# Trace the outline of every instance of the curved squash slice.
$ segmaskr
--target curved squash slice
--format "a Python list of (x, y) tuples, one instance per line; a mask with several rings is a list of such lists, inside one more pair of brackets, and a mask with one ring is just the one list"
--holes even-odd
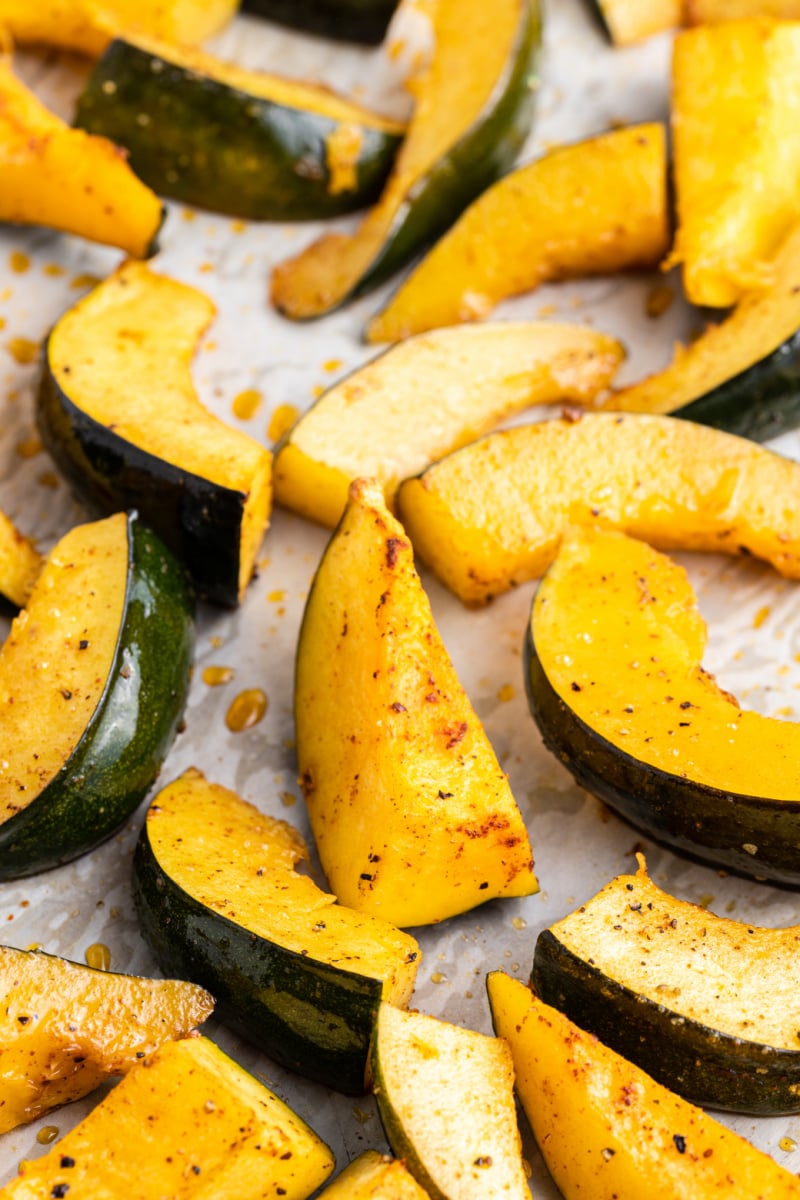
[(85, 1096), (110, 1076), (123, 1074), (167, 1040), (182, 1038), (211, 1015), (215, 1001), (205, 990), (187, 982), (139, 978), (94, 969), (37, 951), (32, 953), (0, 945), (0, 1134), (35, 1119), (57, 1106)]
[(718, 917), (705, 909), (670, 896), (649, 880), (642, 855), (636, 875), (620, 875), (580, 908), (538, 935), (530, 985), (544, 1002), (553, 1005), (666, 1086), (697, 1104), (725, 1109), (768, 1114), (800, 1111), (800, 1040), (797, 997), (800, 992), (800, 928), (766, 929)]
[(114, 41), (97, 65), (77, 105), (76, 123), (92, 133), (104, 135), (126, 148), (135, 172), (161, 195), (212, 210), (251, 220), (289, 220), (329, 218), (370, 204), (379, 196), (402, 136), (403, 127), (318, 86), (239, 68), (196, 50), (179, 49), (162, 42), (124, 37)]
[(368, 342), (396, 341), (425, 330), (486, 317), (500, 300), (531, 290), (548, 281), (599, 274), (609, 274), (635, 267), (653, 266), (663, 257), (669, 245), (664, 128), (657, 123), (622, 129), (557, 150), (505, 176), (475, 200), (413, 272), (383, 310), (367, 325)]
[(25, 608), (15, 620), (0, 653), (0, 705), (5, 749), (0, 767), (0, 880), (15, 878), (68, 861), (102, 842), (135, 810), (153, 782), (175, 734), (186, 698), (193, 637), (191, 599), (182, 570), (158, 539), (133, 516), (120, 515), (71, 530), (51, 551)]
[(383, 40), (390, 20), (399, 0), (243, 0), (242, 12), (250, 12), (320, 36), (369, 44), (377, 44)]
[(166, 1044), (145, 1063), (131, 1071), (88, 1116), (39, 1159), (21, 1162), (19, 1173), (0, 1193), (4, 1200), (35, 1200), (58, 1197), (80, 1200), (136, 1195), (137, 1200), (206, 1200), (234, 1196), (239, 1200), (306, 1200), (324, 1181), (335, 1164), (330, 1150), (288, 1106), (204, 1036)]
[(236, 605), (253, 575), (256, 557), (269, 519), (271, 500), (271, 454), (250, 437), (228, 426), (200, 404), (189, 369), (199, 339), (216, 312), (205, 294), (134, 263), (127, 263), (58, 320), (47, 341), (37, 405), (37, 421), (42, 440), (80, 498), (103, 513), (133, 506), (186, 564), (201, 594), (221, 603)]
[(466, 605), (480, 605), (521, 582), (540, 576), (552, 561), (568, 524), (596, 524), (617, 527), (662, 548), (753, 555), (769, 562), (786, 577), (800, 578), (800, 469), (800, 465), (739, 437), (672, 418), (637, 415), (586, 414), (498, 432), (457, 452), (400, 486), (397, 507), (418, 554)]
[(368, 1150), (352, 1161), (349, 1165), (320, 1196), (320, 1200), (430, 1200), (428, 1193), (422, 1189), (401, 1160), (382, 1155), (376, 1151)]
[(744, 1197), (766, 1200), (796, 1200), (800, 1195), (800, 1180), (749, 1143), (670, 1091), (537, 998), (522, 983), (500, 972), (490, 973), (487, 983), (495, 1031), (510, 1044), (520, 1099), (547, 1166), (565, 1200), (642, 1200), (740, 1200)]
[(322, 867), (341, 901), (360, 911), (384, 917), (400, 927), (437, 922), (496, 897), (529, 895), (538, 889), (526, 829), (504, 774), (443, 644), (413, 562), (411, 545), (399, 523), (388, 513), (378, 483), (358, 479), (352, 486), (348, 508), (324, 555), (308, 597), (297, 649), (295, 708), (298, 767)]
[(278, 448), (273, 472), (276, 501), (328, 526), (335, 526), (345, 509), (349, 485), (358, 476), (380, 480), (388, 506), (392, 507), (398, 483), (512, 414), (528, 406), (561, 402), (587, 403), (607, 386), (625, 354), (620, 343), (581, 326), (528, 322), (499, 322), (465, 329), (447, 329), (414, 339), (385, 353), (328, 389), (296, 424)]
[(541, 36), (538, 0), (498, 0), (490, 7), (482, 0), (439, 0), (433, 11), (435, 50), (428, 70), (415, 84), (416, 108), (406, 138), (384, 193), (354, 235), (328, 234), (276, 268), (272, 280), (272, 301), (281, 312), (295, 320), (317, 317), (384, 281), (446, 228), (471, 200), (512, 165), (526, 138), (531, 123), (537, 79), (533, 73)]
[(51, 112), (14, 76), (10, 55), (0, 53), (0, 221), (43, 225), (118, 248), (137, 259), (152, 255), (164, 213), (159, 199), (130, 169), (121, 150), (107, 140), (71, 128)]
[(654, 837), (718, 865), (762, 878), (800, 884), (800, 725), (746, 711), (700, 666), (707, 634), (684, 570), (650, 547), (616, 532), (575, 528), (565, 540), (534, 601), (526, 653), (526, 673), (531, 709), (546, 743), (584, 787)]
[(303, 839), (290, 825), (264, 815), (229, 790), (207, 782), (198, 771), (189, 771), (154, 799), (135, 856), (135, 898), (143, 932), (165, 973), (187, 976), (213, 990), (221, 1016), (281, 1064), (342, 1091), (363, 1092), (369, 1042), (380, 998), (405, 1007), (410, 999), (419, 958), (417, 942), (383, 921), (361, 915), (341, 906), (295, 868), (309, 859)]
[(0, 510), (0, 595), (18, 607), (22, 607), (26, 603), (42, 565), (43, 559), (32, 543), (19, 532), (8, 517)]

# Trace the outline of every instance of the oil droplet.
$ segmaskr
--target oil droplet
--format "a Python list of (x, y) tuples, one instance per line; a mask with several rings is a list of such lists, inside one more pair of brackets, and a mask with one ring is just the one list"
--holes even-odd
[(235, 669), (231, 667), (217, 666), (207, 666), (202, 673), (202, 680), (207, 686), (214, 687), (220, 686), (226, 684), (235, 678)]
[(671, 287), (665, 284), (657, 284), (648, 291), (645, 301), (645, 312), (647, 317), (651, 319), (657, 319), (669, 309), (675, 298), (675, 292)]
[(511, 924), (515, 929), (520, 930), (527, 928), (527, 923), (525, 919), (521, 917), (517, 916), (517, 917), (512, 918)]
[(323, 365), (323, 369), (325, 372), (332, 373), (340, 369), (343, 365), (343, 361), (337, 358), (333, 358), (326, 361)]
[(18, 443), (16, 447), (16, 452), (18, 456), (24, 459), (29, 459), (34, 457), (42, 451), (43, 447), (41, 441), (35, 436), (31, 436)]
[(247, 223), (240, 219), (231, 222), (231, 232), (237, 235), (242, 234), (247, 228)]
[(232, 405), (232, 410), (235, 416), (243, 421), (252, 418), (262, 405), (263, 399), (261, 392), (254, 388), (242, 390), (234, 399)]
[(43, 948), (43, 943), (39, 942), (32, 942), (26, 947), (27, 951), (32, 952)]
[(770, 607), (767, 604), (758, 610), (753, 619), (753, 628), (756, 629), (760, 628), (766, 621), (770, 613)]
[(372, 1119), (372, 1114), (354, 1105), (352, 1109), (353, 1116), (359, 1124), (365, 1124)]
[(700, 896), (697, 902), (698, 906), (706, 910), (710, 906), (714, 899), (713, 894), (708, 894), (708, 893)]
[(48, 1145), (55, 1141), (58, 1137), (60, 1131), (58, 1126), (52, 1125), (41, 1127), (36, 1136), (36, 1140), (39, 1144)]
[(438, 984), (446, 982), (447, 978), (445, 974), (439, 971), (432, 973), (431, 980), (434, 984)]
[(188, 223), (194, 222), (197, 217), (197, 213), (194, 209), (186, 208), (182, 210), (181, 215), (182, 220)]
[(53, 472), (49, 471), (45, 471), (40, 474), (38, 478), (38, 483), (42, 486), (52, 489), (56, 489), (59, 485), (60, 481), (57, 475)]
[(98, 276), (88, 273), (82, 273), (75, 276), (70, 282), (70, 288), (76, 290), (91, 288), (98, 286), (102, 281)]
[(281, 793), (281, 802), (286, 807), (293, 807), (296, 803), (296, 797), (293, 793), (285, 791)]
[(16, 362), (20, 365), (26, 365), (34, 362), (38, 355), (39, 349), (38, 343), (29, 339), (22, 337), (12, 338), (7, 345), (7, 349)]
[(6, 319), (2, 317), (0, 317), (0, 331), (1, 331), (6, 328), (6, 323), (7, 325)]
[(243, 690), (232, 702), (225, 717), (225, 723), (232, 732), (242, 732), (258, 724), (265, 716), (268, 706), (268, 698), (262, 689), (257, 688)]
[(497, 695), (498, 700), (505, 703), (510, 701), (514, 698), (515, 692), (514, 686), (510, 683), (506, 683), (499, 688)]
[(44, 274), (50, 277), (62, 277), (66, 272), (65, 268), (59, 264), (52, 263), (50, 264), (46, 264), (43, 269)]
[(89, 946), (85, 952), (85, 960), (88, 966), (101, 971), (109, 971), (111, 960), (111, 954), (109, 948), (104, 944), (100, 943), (96, 943)]
[(312, 389), (312, 394), (315, 399), (324, 393), (326, 389), (323, 385), (317, 384)]
[(285, 589), (278, 589), (270, 592), (267, 597), (268, 601), (279, 603), (285, 600), (286, 596), (286, 592)]
[(792, 1138), (788, 1136), (783, 1136), (778, 1143), (781, 1150), (788, 1153), (797, 1149), (797, 1142)]
[(26, 273), (30, 268), (30, 259), (28, 255), (19, 251), (13, 251), (9, 257), (9, 265), (12, 272), (19, 274)]
[(300, 411), (293, 405), (284, 404), (278, 406), (272, 413), (266, 435), (274, 442), (279, 440), (295, 424)]

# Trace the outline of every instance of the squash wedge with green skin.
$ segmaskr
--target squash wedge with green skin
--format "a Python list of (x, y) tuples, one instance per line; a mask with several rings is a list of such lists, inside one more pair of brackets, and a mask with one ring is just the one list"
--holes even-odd
[(687, 1200), (796, 1200), (800, 1195), (800, 1180), (751, 1144), (663, 1086), (536, 997), (520, 982), (496, 970), (488, 975), (487, 984), (495, 1032), (510, 1044), (519, 1096), (546, 1165), (565, 1200)]
[(787, 578), (800, 578), (800, 491), (800, 465), (743, 438), (670, 417), (633, 414), (590, 413), (497, 432), (456, 452), (400, 486), (397, 498), (398, 512), (419, 556), (467, 606), (478, 606), (516, 585), (541, 575), (552, 562), (567, 525), (594, 524), (618, 528), (661, 548), (751, 555), (766, 560)]
[(418, 1013), (404, 1013), (383, 1004), (379, 1011), (372, 1053), (373, 1085), (388, 1143), (433, 1200), (531, 1200), (522, 1158), (513, 1094), (514, 1074), (508, 1046), (504, 1041)]
[(513, 413), (529, 406), (562, 402), (587, 404), (608, 386), (625, 353), (620, 343), (583, 326), (529, 322), (499, 322), (475, 327), (445, 329), (413, 339), (385, 353), (329, 388), (289, 431), (277, 449), (273, 475), (276, 502), (332, 528), (345, 510), (349, 485), (358, 476), (379, 479), (390, 509), (400, 481), (425, 469), (428, 464), (469, 441)]
[(159, 41), (119, 36), (97, 64), (77, 105), (76, 124), (94, 134), (102, 134), (126, 148), (135, 173), (159, 194), (206, 209), (250, 220), (293, 220), (330, 218), (368, 205), (378, 198), (403, 135), (403, 126), (380, 116), (322, 87), (240, 68), (198, 50), (181, 49)]
[(389, 1157), (369, 1149), (352, 1161), (320, 1195), (320, 1200), (430, 1200), (429, 1194), (419, 1185), (401, 1160)]
[(80, 498), (99, 513), (134, 507), (187, 567), (200, 594), (231, 607), (241, 599), (252, 575), (271, 509), (271, 454), (255, 440), (225, 424), (200, 403), (191, 376), (191, 362), (199, 339), (216, 313), (211, 300), (201, 292), (129, 261), (60, 318), (47, 340), (35, 414), (42, 441)]
[(347, 40), (367, 44), (378, 44), (383, 40), (390, 20), (397, 6), (398, 0), (243, 0), (242, 11), (249, 12), (312, 34), (339, 40)]
[(164, 972), (185, 976), (209, 988), (217, 999), (219, 1016), (283, 1065), (344, 1092), (364, 1092), (369, 1043), (380, 999), (403, 1006), (410, 1000), (420, 951), (415, 940), (385, 922), (347, 910), (295, 868), (309, 859), (304, 841), (292, 826), (264, 815), (231, 791), (206, 781), (200, 773), (192, 770), (161, 791), (151, 805), (134, 858), (134, 892), (142, 931)]
[(28, 600), (0, 651), (0, 701), (6, 750), (0, 768), (0, 881), (21, 877), (72, 860), (105, 840), (127, 819), (147, 793), (174, 738), (186, 700), (193, 645), (192, 596), (182, 569), (155, 535), (133, 515), (118, 514), (103, 521), (77, 527), (60, 540), (49, 555)]
[(20, 533), (6, 514), (0, 511), (0, 596), (19, 608), (23, 607), (29, 597), (35, 581), (41, 569), (43, 559), (31, 541)]
[(1, 1200), (47, 1200), (53, 1196), (79, 1200), (136, 1195), (137, 1200), (194, 1200), (266, 1200), (306, 1200), (325, 1180), (335, 1165), (331, 1151), (297, 1114), (207, 1038), (199, 1036), (165, 1044), (152, 1057), (129, 1072), (96, 1108), (43, 1156), (20, 1164), (19, 1174), (0, 1192)]
[(389, 514), (378, 482), (357, 479), (352, 486), (348, 507), (326, 550), (309, 592), (298, 642), (295, 681), (296, 746), (300, 778), (322, 867), (340, 901), (359, 911), (381, 917), (401, 927), (434, 923), (495, 898), (527, 896), (538, 890), (526, 828), (503, 771), (446, 651), (415, 567), (411, 545), (401, 525)]
[(416, 108), (393, 171), (381, 198), (353, 235), (326, 234), (297, 256), (278, 265), (272, 276), (272, 301), (285, 316), (298, 320), (318, 317), (385, 281), (442, 232), (479, 193), (512, 166), (529, 132), (538, 82), (535, 72), (541, 34), (538, 0), (498, 0), (491, 8), (481, 0), (439, 0), (433, 11), (435, 48), (429, 68), (415, 83)]
[(144, 258), (154, 253), (164, 213), (160, 199), (130, 170), (122, 150), (108, 140), (71, 128), (42, 105), (36, 96), (14, 75), (11, 56), (3, 53), (0, 42), (0, 221), (49, 227), (118, 248), (134, 258)]
[(618, 46), (630, 45), (679, 26), (683, 23), (684, 5), (692, 0), (650, 0), (646, 5), (637, 0), (591, 0), (611, 41)]
[(526, 645), (526, 680), (531, 710), (546, 744), (584, 788), (654, 838), (723, 868), (794, 885), (800, 884), (800, 724), (745, 711), (701, 666), (707, 632), (684, 570), (651, 547), (617, 532), (574, 528), (536, 593)]
[(211, 1015), (215, 1004), (211, 996), (197, 985), (180, 981), (148, 979), (98, 970), (38, 951), (31, 952), (0, 945), (0, 1074), (3, 1083), (0, 1098), (0, 1134), (37, 1118), (57, 1106), (81, 1098), (111, 1076), (123, 1075), (167, 1040), (183, 1038)]
[(771, 930), (727, 919), (661, 891), (649, 878), (641, 855), (636, 875), (621, 875), (575, 911), (538, 935), (530, 984), (537, 995), (673, 1091), (700, 1106), (763, 1114), (800, 1111), (800, 1040), (798, 1016), (800, 926)]

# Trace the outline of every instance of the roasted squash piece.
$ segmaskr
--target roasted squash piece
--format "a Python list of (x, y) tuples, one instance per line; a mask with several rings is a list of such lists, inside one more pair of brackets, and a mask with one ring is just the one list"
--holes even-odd
[(683, 8), (687, 0), (647, 0), (646, 4), (639, 0), (594, 0), (598, 12), (612, 42), (616, 45), (628, 45), (682, 25)]
[(413, 562), (412, 547), (401, 525), (388, 513), (379, 484), (359, 479), (352, 485), (348, 507), (318, 569), (307, 601), (297, 649), (295, 698), (296, 742), (300, 777), (321, 862), (332, 887), (343, 903), (403, 927), (440, 921), (496, 897), (529, 895), (537, 889), (527, 832), (503, 772), (443, 644)]
[(239, 1200), (283, 1197), (287, 1200), (304, 1200), (321, 1185), (334, 1166), (331, 1151), (288, 1106), (205, 1037), (196, 1037), (166, 1044), (144, 1063), (132, 1070), (87, 1117), (40, 1158), (20, 1163), (19, 1175), (0, 1191), (3, 1200), (61, 1197), (78, 1200), (134, 1195), (141, 1200), (160, 1200), (168, 1196), (178, 1200), (220, 1200), (234, 1195)]
[(401, 139), (404, 128), (322, 87), (243, 69), (196, 50), (180, 49), (163, 42), (126, 37), (115, 40), (99, 61), (78, 102), (76, 124), (125, 146), (135, 172), (162, 196), (250, 220), (321, 219), (364, 207), (378, 198)]
[(241, 9), (319, 36), (377, 45), (382, 39), (399, 0), (243, 0)]
[(320, 1195), (320, 1200), (430, 1200), (428, 1192), (424, 1191), (407, 1169), (403, 1161), (384, 1155), (369, 1149), (352, 1161)]
[(669, 264), (683, 263), (684, 290), (693, 304), (721, 307), (732, 305), (750, 288), (767, 286), (775, 278), (770, 262), (797, 220), (797, 196), (800, 191), (800, 143), (793, 86), (800, 70), (800, 23), (744, 20), (694, 28), (678, 34), (674, 45), (672, 114), (675, 184), (679, 228)]
[(528, 322), (499, 322), (478, 327), (445, 329), (413, 339), (385, 353), (331, 387), (293, 427), (278, 448), (273, 472), (276, 501), (324, 525), (335, 526), (345, 509), (349, 484), (357, 477), (371, 477), (381, 482), (387, 504), (392, 508), (398, 483), (517, 411), (528, 406), (561, 402), (588, 403), (608, 386), (625, 352), (614, 339), (581, 326)]
[(653, 837), (721, 867), (796, 885), (800, 882), (800, 724), (745, 711), (701, 666), (707, 633), (684, 570), (651, 547), (617, 532), (575, 528), (564, 540), (558, 556), (539, 587), (533, 607), (526, 650), (526, 678), (531, 709), (545, 742), (584, 787)]
[(160, 200), (128, 167), (123, 152), (109, 141), (71, 128), (43, 106), (14, 74), (10, 54), (4, 54), (0, 44), (0, 221), (43, 225), (115, 247), (138, 259), (154, 253), (156, 240), (164, 216)]
[(155, 535), (134, 516), (120, 515), (72, 529), (50, 552), (25, 608), (15, 620), (0, 653), (0, 705), (5, 749), (0, 767), (0, 881), (22, 876), (71, 860), (102, 842), (134, 811), (153, 783), (175, 734), (185, 704), (193, 644), (192, 600), (182, 569)]
[(191, 362), (199, 339), (216, 313), (211, 299), (195, 289), (129, 262), (70, 309), (57, 323), (47, 340), (37, 404), (37, 421), (42, 440), (80, 498), (102, 513), (133, 506), (186, 564), (200, 593), (223, 604), (235, 605), (247, 588), (268, 521), (271, 503), (271, 454), (252, 438), (228, 426), (201, 404), (191, 379)]
[(341, 1091), (363, 1092), (369, 1043), (380, 999), (405, 1007), (410, 999), (419, 959), (418, 943), (386, 922), (348, 910), (295, 869), (309, 860), (301, 834), (284, 822), (266, 816), (232, 792), (191, 771), (160, 792), (151, 805), (135, 856), (135, 895), (142, 931), (165, 972), (188, 977), (210, 988), (217, 999), (220, 1016), (284, 1065)]
[(617, 130), (549, 153), (503, 177), (476, 200), (429, 253), (366, 329), (369, 342), (396, 341), (431, 328), (484, 318), (501, 299), (532, 290), (544, 282), (656, 265), (666, 252), (669, 242), (664, 129), (657, 123)]
[(6, 514), (0, 511), (0, 595), (17, 607), (22, 607), (26, 603), (41, 568), (43, 559), (31, 541), (20, 533)]
[(710, 24), (724, 21), (748, 18), (767, 17), (790, 20), (800, 19), (800, 0), (683, 0), (683, 12), (684, 23), (688, 25)]
[(140, 978), (95, 969), (37, 951), (31, 952), (0, 945), (0, 1134), (37, 1118), (49, 1110), (82, 1097), (111, 1076), (124, 1074), (168, 1039), (182, 1038), (211, 1015), (215, 1004), (209, 993), (189, 982)]
[(379, 1010), (372, 1056), (374, 1086), (381, 1118), (390, 1145), (430, 1196), (438, 1200), (529, 1200), (514, 1104), (512, 1061), (507, 1042), (418, 1013), (403, 1013), (384, 1004)]
[(519, 1096), (547, 1166), (565, 1200), (642, 1200), (741, 1200), (745, 1197), (767, 1200), (795, 1200), (800, 1194), (800, 1180), (761, 1151), (664, 1087), (532, 994), (522, 983), (500, 972), (490, 973), (487, 983), (495, 1031), (510, 1043)]
[(497, 432), (439, 461), (417, 478), (404, 481), (398, 492), (398, 511), (417, 553), (466, 605), (478, 606), (521, 582), (540, 576), (553, 560), (565, 529), (571, 524), (598, 524), (622, 529), (661, 548), (752, 555), (766, 560), (787, 577), (800, 578), (800, 477), (800, 465), (743, 438), (674, 418), (634, 414), (588, 413)]
[(482, 0), (439, 0), (433, 9), (435, 49), (428, 69), (415, 83), (416, 107), (408, 132), (383, 195), (353, 236), (328, 233), (297, 256), (278, 265), (272, 277), (272, 300), (279, 310), (295, 320), (318, 317), (385, 280), (443, 231), (478, 193), (510, 167), (522, 147), (531, 123), (537, 81), (534, 72), (540, 37), (539, 0), (498, 0), (490, 7)]

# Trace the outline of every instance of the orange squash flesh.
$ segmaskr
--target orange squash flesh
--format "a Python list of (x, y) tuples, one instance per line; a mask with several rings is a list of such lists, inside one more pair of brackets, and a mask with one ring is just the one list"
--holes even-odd
[(0, 512), (0, 595), (18, 607), (22, 607), (26, 603), (42, 565), (43, 559), (32, 543), (19, 532), (6, 514)]

